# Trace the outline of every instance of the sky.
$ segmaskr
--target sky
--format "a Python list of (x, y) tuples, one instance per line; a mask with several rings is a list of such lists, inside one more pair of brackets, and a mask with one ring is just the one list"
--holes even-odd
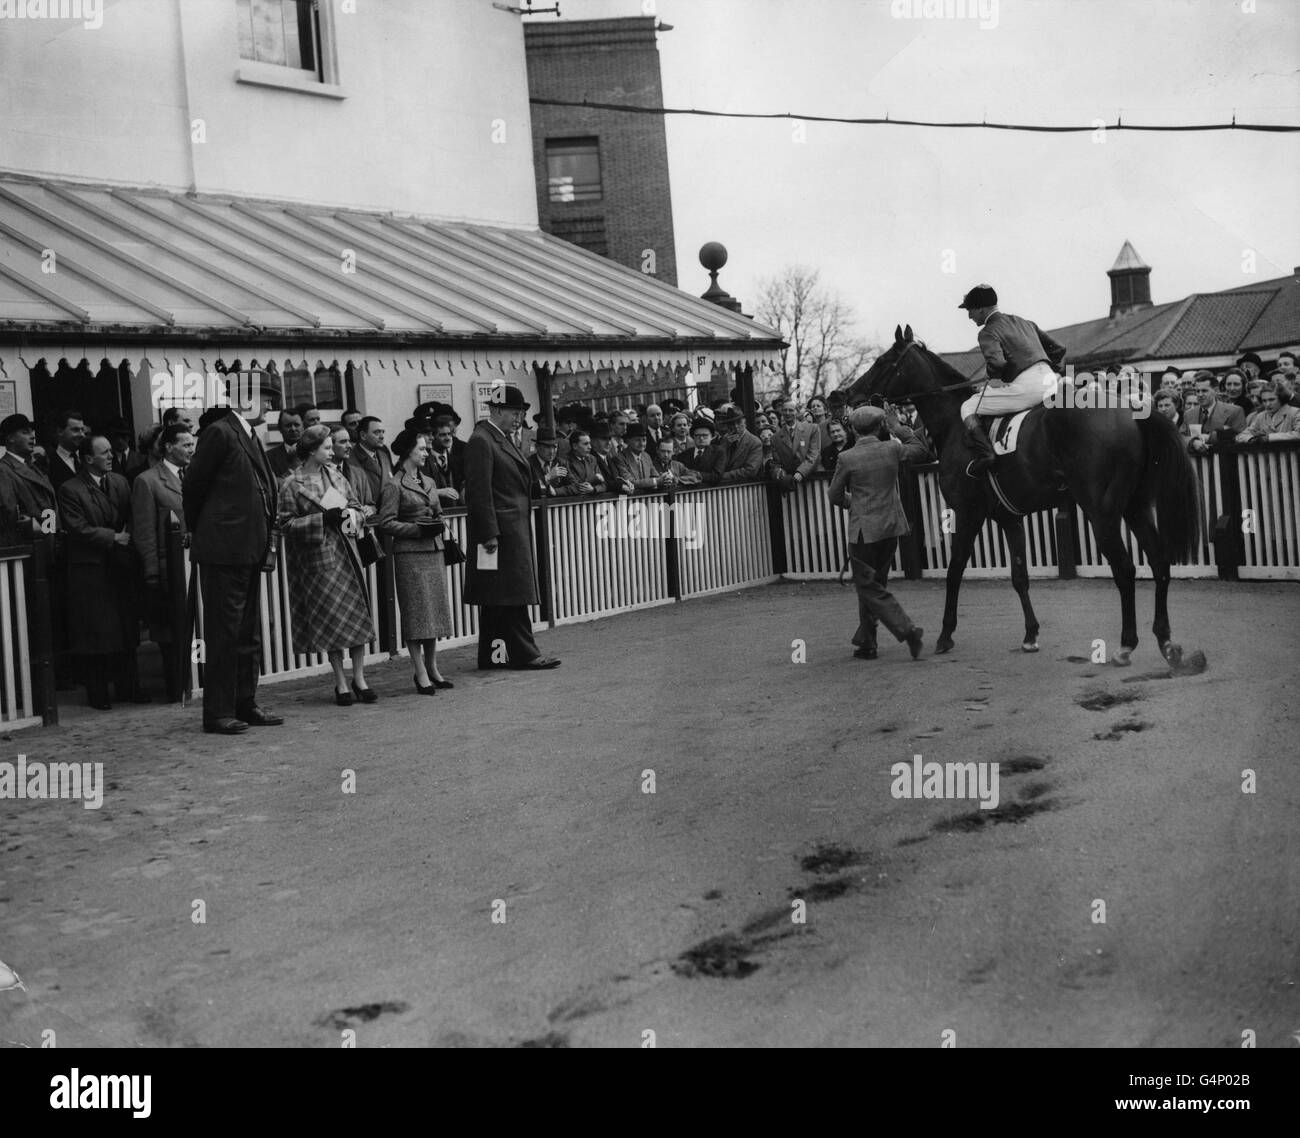
[[(680, 288), (702, 294), (709, 282), (697, 256), (705, 241), (721, 240), (730, 255), (719, 282), (751, 311), (759, 281), (794, 263), (812, 267), (857, 310), (861, 334), (887, 344), (896, 324), (909, 324), (934, 350), (957, 351), (975, 346), (975, 328), (955, 306), (970, 286), (991, 283), (1004, 308), (1051, 328), (1106, 315), (1110, 297), (1107, 273), (1126, 238), (1149, 266), (1155, 303), (1288, 275), (1300, 265), (1300, 135), (1229, 132), (1154, 134), (1115, 131), (1063, 135), (807, 123), (799, 140), (794, 122), (667, 117), (667, 132)], [(658, 36), (666, 106), (720, 110), (1091, 125), (1095, 119), (1163, 124), (1230, 121), (1300, 124), (1300, 3), (1295, 0), (1013, 0), (981, 1), (988, 18), (896, 18), (893, 0), (560, 0), (565, 20), (654, 14), (673, 29)]]

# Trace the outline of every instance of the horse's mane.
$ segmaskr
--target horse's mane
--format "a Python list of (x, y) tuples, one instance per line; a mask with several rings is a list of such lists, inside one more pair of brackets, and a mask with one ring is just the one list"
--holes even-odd
[[(926, 357), (931, 362), (939, 373), (942, 380), (942, 386), (946, 387), (956, 384), (964, 385), (966, 389), (965, 394), (972, 394), (974, 381), (965, 376), (952, 365), (922, 344), (917, 343)], [(958, 389), (955, 394), (963, 394)]]

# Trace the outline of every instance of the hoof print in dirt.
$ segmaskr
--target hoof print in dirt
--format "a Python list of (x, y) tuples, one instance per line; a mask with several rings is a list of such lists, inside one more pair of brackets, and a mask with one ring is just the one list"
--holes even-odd
[(1043, 769), (1045, 765), (1044, 760), (1031, 756), (1017, 756), (999, 762), (999, 777), (1006, 777)]
[(570, 1045), (568, 1037), (561, 1033), (549, 1032), (541, 1036), (521, 1041), (515, 1045), (521, 1048), (568, 1048)]
[(805, 872), (820, 874), (838, 871), (849, 866), (861, 864), (866, 860), (865, 855), (858, 850), (833, 844), (818, 844), (813, 853), (800, 858), (800, 868)]
[(829, 880), (816, 882), (805, 887), (791, 888), (788, 893), (790, 900), (802, 900), (806, 902), (818, 902), (834, 899), (844, 895), (859, 883), (852, 877), (840, 877)]
[(991, 810), (979, 810), (936, 822), (933, 827), (936, 832), (971, 832), (979, 830), (988, 825), (1023, 822), (1035, 814), (1056, 809), (1056, 802), (1050, 798), (1036, 801), (1009, 803)]
[(683, 952), (672, 964), (672, 970), (678, 975), (689, 978), (704, 977), (731, 979), (743, 978), (758, 970), (760, 966), (748, 958), (754, 947), (753, 943), (731, 933), (727, 933), (704, 941)]
[(1151, 724), (1138, 720), (1130, 720), (1115, 724), (1108, 732), (1100, 732), (1093, 735), (1093, 740), (1106, 741), (1116, 741), (1120, 739), (1127, 733), (1136, 733), (1141, 732), (1149, 728)]
[(400, 1014), (409, 1010), (409, 1004), (397, 1001), (371, 1003), (348, 1008), (337, 1009), (316, 1020), (316, 1026), (330, 1027), (336, 1030), (342, 1030), (355, 1024), (372, 1022), (385, 1014)]
[(1145, 697), (1140, 693), (1135, 691), (1107, 692), (1103, 691), (1090, 693), (1077, 700), (1078, 705), (1091, 711), (1103, 711), (1119, 705), (1139, 701)]

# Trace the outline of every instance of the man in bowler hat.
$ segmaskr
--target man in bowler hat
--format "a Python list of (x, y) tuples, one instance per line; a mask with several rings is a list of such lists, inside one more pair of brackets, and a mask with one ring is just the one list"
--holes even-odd
[(468, 543), (464, 601), (479, 607), (478, 667), (482, 670), (507, 667), (519, 670), (538, 670), (558, 667), (560, 659), (543, 656), (534, 639), (527, 606), (538, 602), (534, 565), (529, 462), (512, 439), (529, 407), (518, 387), (502, 384), (488, 400), (489, 417), (477, 423), (467, 445), (465, 468)]

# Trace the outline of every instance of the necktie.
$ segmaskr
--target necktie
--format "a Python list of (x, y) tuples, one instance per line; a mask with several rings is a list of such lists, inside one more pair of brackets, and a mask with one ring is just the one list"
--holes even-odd
[(183, 467), (178, 467), (177, 473), (179, 481), (183, 488), (185, 477), (185, 467), (181, 466)]

